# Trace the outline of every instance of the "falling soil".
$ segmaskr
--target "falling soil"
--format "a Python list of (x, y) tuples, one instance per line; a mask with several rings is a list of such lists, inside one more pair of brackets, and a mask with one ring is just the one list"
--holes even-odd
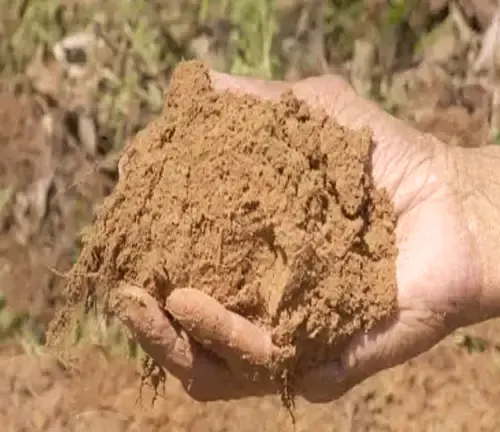
[(68, 309), (60, 315), (52, 328), (52, 340), (67, 329), (70, 309), (81, 302), (102, 298), (124, 281), (143, 287), (162, 304), (171, 291), (183, 287), (194, 287), (211, 295), (229, 309), (270, 331), (279, 353), (268, 366), (272, 376), (290, 383), (291, 379), (330, 359), (336, 359), (347, 338), (357, 331), (368, 329), (392, 315), (396, 306), (395, 240), (393, 208), (385, 193), (374, 188), (370, 173), (371, 136), (369, 130), (355, 132), (340, 126), (323, 112), (311, 109), (288, 92), (277, 102), (259, 100), (252, 96), (213, 91), (207, 68), (200, 62), (186, 62), (179, 65), (173, 75), (162, 115), (141, 132), (126, 150), (127, 162), (115, 190), (104, 204), (68, 281)]

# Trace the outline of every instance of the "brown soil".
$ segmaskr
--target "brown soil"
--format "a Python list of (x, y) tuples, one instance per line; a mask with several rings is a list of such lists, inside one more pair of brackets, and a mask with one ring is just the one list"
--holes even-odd
[(324, 113), (313, 111), (288, 93), (277, 103), (246, 96), (215, 92), (211, 87), (208, 70), (201, 62), (187, 62), (178, 66), (173, 76), (163, 115), (149, 126), (128, 148), (125, 172), (112, 195), (108, 198), (73, 270), (68, 285), (70, 300), (81, 299), (83, 293), (102, 296), (125, 281), (145, 288), (161, 302), (176, 287), (196, 287), (214, 297), (228, 308), (272, 331), (273, 339), (280, 351), (271, 365), (272, 373), (290, 382), (290, 376), (303, 373), (319, 363), (338, 356), (340, 344), (355, 331), (368, 329), (381, 320), (389, 317), (396, 307), (394, 214), (388, 197), (374, 189), (369, 172), (371, 141), (369, 131), (353, 132), (340, 127)]
[[(168, 380), (165, 393), (151, 406), (152, 390), (146, 387), (140, 400), (138, 390), (139, 378), (132, 365), (123, 358), (111, 357), (96, 347), (83, 347), (72, 353), (76, 363), (71, 367), (50, 356), (29, 355), (20, 346), (6, 345), (0, 351), (0, 419), (6, 432), (56, 431), (137, 432), (253, 432), (257, 430), (265, 432), (284, 431), (308, 432), (333, 430), (359, 432), (421, 432), (430, 431), (491, 432), (499, 430), (498, 402), (500, 395), (499, 338), (496, 346), (492, 344), (483, 352), (469, 353), (448, 339), (430, 351), (404, 365), (384, 372), (368, 380), (334, 403), (312, 405), (299, 400), (297, 404), (295, 429), (277, 397), (251, 398), (235, 402), (195, 403), (174, 380)], [(473, 330), (482, 335), (498, 335), (500, 324), (498, 320), (478, 326)]]

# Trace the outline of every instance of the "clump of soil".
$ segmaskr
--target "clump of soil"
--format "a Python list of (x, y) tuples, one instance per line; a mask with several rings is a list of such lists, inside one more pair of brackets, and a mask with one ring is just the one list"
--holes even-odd
[(161, 302), (177, 287), (194, 287), (211, 295), (227, 307), (270, 331), (281, 353), (269, 366), (270, 373), (288, 379), (296, 374), (302, 374), (324, 361), (338, 357), (342, 345), (354, 332), (371, 328), (378, 322), (391, 316), (396, 306), (395, 245), (393, 208), (385, 193), (374, 188), (370, 173), (371, 134), (368, 130), (357, 132), (343, 128), (323, 112), (311, 109), (288, 92), (277, 102), (259, 100), (252, 96), (213, 91), (207, 67), (198, 62), (184, 62), (174, 72), (163, 113), (135, 138), (127, 149), (127, 166), (113, 193), (106, 201), (69, 279), (68, 296), (70, 305), (107, 294), (124, 281), (143, 287)]

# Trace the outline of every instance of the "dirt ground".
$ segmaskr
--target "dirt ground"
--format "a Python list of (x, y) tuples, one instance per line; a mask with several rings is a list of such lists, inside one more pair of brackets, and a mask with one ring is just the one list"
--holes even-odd
[[(72, 354), (73, 361), (62, 361), (45, 352), (42, 345), (46, 326), (57, 306), (64, 280), (63, 272), (69, 269), (78, 251), (78, 239), (81, 232), (94, 217), (104, 196), (109, 194), (117, 178), (116, 152), (107, 147), (104, 138), (93, 139), (92, 116), (84, 116), (71, 102), (77, 97), (73, 93), (57, 98), (30, 72), (29, 78), (14, 86), (2, 78), (0, 87), (0, 290), (7, 300), (10, 312), (20, 316), (37, 343), (16, 335), (0, 342), (0, 419), (6, 431), (216, 431), (293, 430), (288, 414), (281, 406), (279, 398), (251, 399), (239, 402), (200, 404), (189, 399), (173, 379), (167, 379), (165, 393), (152, 406), (150, 389), (145, 389), (139, 400), (140, 378), (132, 361), (94, 345), (78, 346)], [(458, 1), (460, 10), (448, 5), (454, 2), (429, 1), (438, 11), (432, 25), (442, 31), (447, 29), (435, 22), (453, 24), (453, 37), (441, 32), (438, 45), (428, 43), (413, 62), (404, 62), (404, 46), (391, 55), (403, 64), (392, 68), (390, 83), (382, 82), (374, 71), (381, 65), (370, 69), (370, 49), (363, 40), (356, 44), (349, 61), (341, 62), (330, 55), (320, 61), (302, 56), (311, 45), (302, 45), (286, 57), (286, 77), (291, 78), (329, 71), (341, 72), (349, 78), (359, 92), (377, 88), (375, 99), (383, 94), (385, 107), (423, 130), (434, 134), (451, 145), (475, 146), (498, 139), (497, 80), (487, 71), (494, 55), (480, 48), (487, 46), (488, 27), (495, 10), (494, 2), (468, 2)], [(498, 404), (500, 397), (500, 319), (457, 332), (427, 353), (408, 363), (372, 377), (335, 403), (316, 406), (299, 401), (296, 431), (500, 431)], [(314, 38), (296, 37), (297, 41), (313, 43)]]
[[(190, 400), (175, 381), (167, 379), (165, 394), (151, 406), (151, 392), (145, 389), (139, 399), (138, 378), (132, 365), (122, 357), (108, 357), (98, 347), (83, 347), (74, 353), (77, 363), (66, 365), (51, 356), (28, 353), (21, 347), (11, 344), (3, 346), (1, 356), (0, 389), (0, 417), (7, 431), (105, 431), (109, 432), (138, 431), (261, 431), (293, 430), (289, 417), (278, 398), (250, 399), (241, 402), (200, 404)], [(408, 363), (370, 379), (336, 402), (317, 406), (298, 401), (296, 431), (496, 431), (500, 426), (498, 411), (500, 372), (499, 344), (491, 344), (482, 352), (472, 354), (449, 339), (431, 351)], [(475, 329), (479, 335), (498, 335), (499, 322), (490, 322)]]

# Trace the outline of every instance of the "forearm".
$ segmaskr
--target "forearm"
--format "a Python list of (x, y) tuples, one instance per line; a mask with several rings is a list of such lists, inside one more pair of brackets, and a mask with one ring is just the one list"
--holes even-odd
[(468, 226), (475, 240), (476, 251), (481, 265), (480, 290), (481, 294), (475, 306), (477, 308), (478, 320), (482, 320), (495, 317), (500, 317), (500, 146), (491, 145), (485, 147), (470, 149), (457, 148), (453, 150), (458, 177), (457, 191), (460, 196)]

